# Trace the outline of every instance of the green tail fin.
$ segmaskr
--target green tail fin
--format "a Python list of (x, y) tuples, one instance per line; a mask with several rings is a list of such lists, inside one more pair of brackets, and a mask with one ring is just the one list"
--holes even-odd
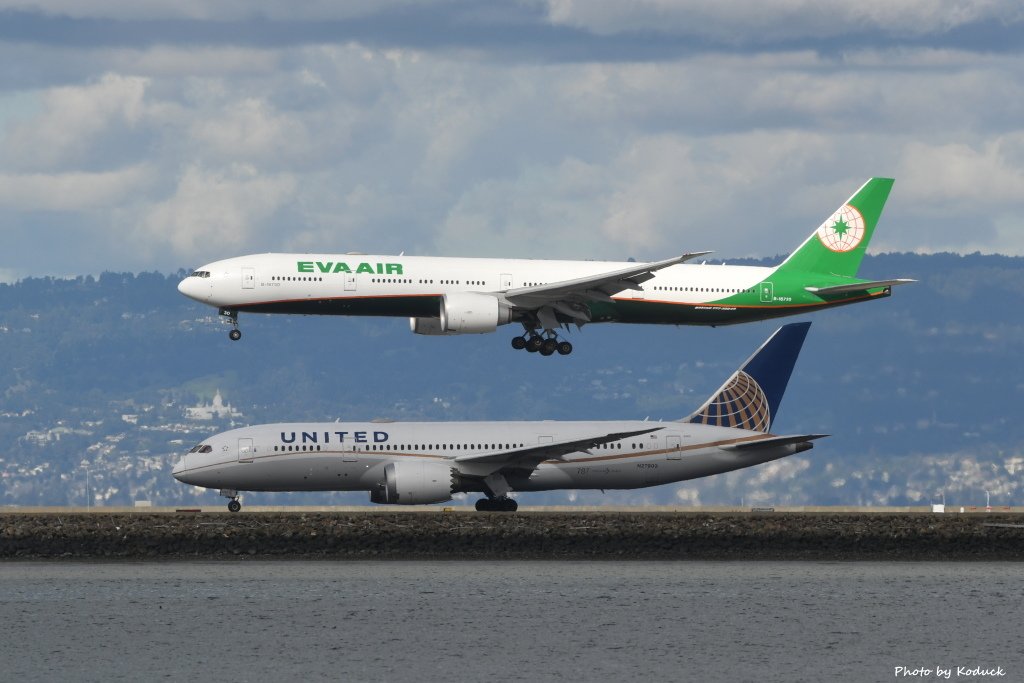
[(778, 267), (777, 271), (793, 271), (825, 273), (848, 277), (855, 277), (894, 181), (889, 178), (871, 178), (842, 206), (838, 209), (813, 233)]

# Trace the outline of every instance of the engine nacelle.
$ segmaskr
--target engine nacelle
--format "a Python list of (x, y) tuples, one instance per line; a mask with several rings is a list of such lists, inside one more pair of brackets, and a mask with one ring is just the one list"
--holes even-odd
[(440, 328), (444, 333), (461, 334), (477, 334), (494, 332), (498, 325), (509, 323), (511, 319), (510, 310), (493, 295), (463, 292), (444, 294), (440, 310)]
[(411, 505), (444, 502), (452, 498), (454, 473), (453, 468), (447, 463), (420, 461), (403, 461), (386, 464), (384, 481), (375, 489), (371, 491), (370, 502), (377, 503)]

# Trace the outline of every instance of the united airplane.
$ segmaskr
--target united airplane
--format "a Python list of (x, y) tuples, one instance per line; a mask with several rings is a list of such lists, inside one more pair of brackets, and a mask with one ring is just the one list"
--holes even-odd
[(694, 252), (650, 263), (365, 255), (361, 254), (267, 254), (243, 256), (210, 263), (195, 270), (179, 284), (178, 290), (192, 299), (217, 308), (231, 323), (230, 339), (241, 339), (238, 317), (241, 312), (323, 315), (408, 316), (412, 332), (425, 335), (493, 333), (499, 325), (520, 323), (524, 334), (512, 338), (512, 347), (546, 355), (571, 353), (573, 344), (559, 335), (563, 329), (598, 322), (692, 325), (727, 325), (796, 314), (890, 296), (892, 286), (913, 281), (908, 279), (866, 280), (855, 277), (894, 181), (886, 178), (872, 178), (830, 216), (782, 263), (774, 267), (731, 266), (687, 263), (710, 252)]
[(694, 414), (677, 421), (541, 422), (419, 422), (293, 423), (258, 425), (229, 431), (207, 438), (184, 455), (173, 468), (173, 476), (183, 483), (221, 490), (231, 512), (240, 510), (239, 491), (369, 491), (371, 502), (404, 505), (447, 502), (457, 493), (483, 493), (475, 508), (481, 511), (516, 511), (518, 502), (509, 493), (566, 489), (634, 489), (698, 478), (761, 464), (807, 450), (821, 434), (776, 435), (770, 431), (810, 323), (804, 322), (780, 327)]

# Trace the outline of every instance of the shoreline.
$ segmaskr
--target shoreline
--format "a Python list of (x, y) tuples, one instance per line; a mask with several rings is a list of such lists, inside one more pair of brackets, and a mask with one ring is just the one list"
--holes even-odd
[(700, 512), (581, 512), (457, 513), (434, 510), (425, 513), (408, 511), (195, 513), (136, 512), (126, 513), (0, 513), (0, 560), (180, 560), (244, 558), (261, 559), (418, 560), (624, 560), (991, 561), (1024, 561), (1024, 522), (1015, 514)]

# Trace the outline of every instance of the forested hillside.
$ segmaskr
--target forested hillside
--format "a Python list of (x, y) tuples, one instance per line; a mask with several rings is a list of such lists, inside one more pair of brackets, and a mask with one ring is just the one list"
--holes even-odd
[[(242, 316), (243, 341), (232, 343), (212, 310), (181, 297), (175, 288), (182, 274), (105, 274), (98, 278), (30, 279), (0, 287), (0, 464), (3, 504), (85, 504), (86, 468), (95, 504), (214, 502), (216, 495), (179, 484), (169, 475), (171, 462), (205, 434), (235, 425), (278, 420), (393, 419), (676, 419), (696, 407), (780, 322), (721, 328), (592, 325), (570, 335), (576, 349), (572, 356), (546, 358), (510, 349), (511, 326), (487, 336), (432, 338), (410, 335), (406, 320)], [(1017, 409), (1024, 395), (1024, 369), (1016, 354), (1024, 343), (1024, 259), (995, 256), (889, 254), (865, 259), (863, 277), (913, 277), (920, 283), (898, 288), (890, 299), (817, 313), (774, 431), (832, 433), (808, 453), (761, 467), (703, 480), (633, 492), (532, 494), (524, 502), (763, 504), (915, 504), (937, 499), (941, 490), (950, 504), (981, 505), (988, 489), (994, 505), (1021, 504), (1024, 463), (1024, 424)], [(249, 502), (367, 502), (365, 494), (249, 494)], [(186, 407), (210, 403), (217, 390), (239, 415), (203, 420), (187, 417)]]

